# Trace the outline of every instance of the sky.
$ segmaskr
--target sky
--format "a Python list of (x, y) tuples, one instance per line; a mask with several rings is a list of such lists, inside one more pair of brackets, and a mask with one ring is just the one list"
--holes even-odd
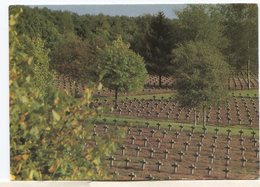
[(162, 4), (164, 5), (41, 5), (37, 7), (41, 8), (46, 7), (52, 10), (63, 10), (61, 11), (67, 10), (73, 12), (74, 12), (80, 15), (87, 14), (91, 14), (96, 15), (101, 13), (107, 15), (113, 16), (117, 15), (136, 16), (140, 16), (146, 14), (155, 14), (159, 12), (159, 11), (163, 11), (166, 17), (167, 17), (172, 19), (177, 18), (174, 12), (182, 9), (187, 5), (182, 4), (182, 5), (176, 5), (170, 4), (172, 5), (168, 5)]

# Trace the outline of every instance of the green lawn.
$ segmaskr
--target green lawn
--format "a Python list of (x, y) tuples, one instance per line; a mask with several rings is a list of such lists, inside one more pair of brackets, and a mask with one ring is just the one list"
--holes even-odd
[[(119, 96), (118, 98), (119, 100), (123, 100), (127, 98), (131, 99), (131, 100), (135, 98), (138, 99), (144, 99), (148, 100), (149, 99), (153, 99), (154, 97), (154, 96), (158, 99), (162, 98), (163, 97), (164, 99), (168, 99), (169, 97), (174, 98), (176, 96), (176, 92), (174, 91), (171, 93), (156, 93), (142, 94), (138, 93), (135, 95), (123, 96)], [(233, 94), (237, 97), (241, 95), (242, 96), (244, 97), (249, 95), (251, 97), (255, 97), (255, 95), (256, 93), (258, 98), (258, 90), (233, 90), (228, 92), (229, 96), (232, 96)], [(106, 96), (100, 97), (102, 96), (96, 96), (93, 98), (107, 99), (111, 100), (115, 98), (112, 96), (104, 97)]]
[(233, 91), (229, 91), (229, 95), (232, 96), (234, 92), (235, 97), (236, 96), (240, 96), (241, 93), (241, 96), (247, 96), (248, 93), (250, 97), (255, 97), (255, 95), (256, 93), (258, 98), (259, 94), (259, 91), (257, 90), (231, 90)]
[[(133, 118), (124, 117), (120, 117), (104, 115), (97, 118), (97, 122), (104, 122), (103, 118), (105, 118), (107, 123), (111, 124), (115, 124), (114, 120), (116, 119), (116, 123), (118, 124), (125, 124), (125, 121), (127, 121), (127, 125), (132, 126), (136, 126), (140, 125), (141, 126), (145, 126), (146, 122), (149, 122), (150, 126), (158, 127), (155, 124), (160, 123), (161, 124), (161, 128), (168, 128), (169, 123), (170, 124), (172, 125), (172, 129), (179, 130), (179, 124), (183, 124), (184, 128), (184, 130), (188, 128), (189, 131), (193, 125), (194, 124), (192, 124), (176, 123), (169, 120), (159, 120), (161, 121), (155, 120), (148, 120), (140, 118), (133, 119)], [(215, 133), (214, 128), (218, 128), (220, 134), (224, 134), (228, 133), (226, 132), (227, 128), (232, 130), (231, 134), (240, 134), (238, 133), (242, 128), (244, 132), (244, 136), (251, 136), (251, 132), (254, 130), (256, 132), (257, 138), (259, 134), (259, 129), (255, 128), (247, 127), (239, 125), (227, 127), (210, 125), (207, 125), (207, 131), (210, 135)], [(196, 132), (202, 132), (202, 124), (197, 124), (195, 131)]]

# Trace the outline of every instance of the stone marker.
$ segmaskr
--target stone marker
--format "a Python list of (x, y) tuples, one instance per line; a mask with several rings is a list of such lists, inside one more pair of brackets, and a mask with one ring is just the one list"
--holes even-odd
[(129, 166), (129, 162), (131, 162), (131, 161), (128, 157), (124, 160), (125, 162), (125, 167), (128, 168)]
[(131, 177), (131, 181), (132, 179), (133, 181), (136, 176), (134, 172), (132, 172), (128, 175)]
[(231, 170), (230, 171), (227, 167), (223, 170), (225, 174), (225, 178), (228, 178), (228, 173), (232, 171)]
[(144, 159), (139, 162), (143, 165), (141, 165), (142, 170), (146, 169), (145, 168), (146, 163), (147, 165), (147, 161)]
[(247, 160), (244, 156), (240, 159), (241, 163), (241, 167), (245, 167), (245, 165), (247, 161)]
[(209, 165), (206, 169), (208, 172), (209, 177), (212, 173), (213, 169), (211, 166), (210, 167)]
[(193, 175), (196, 168), (196, 166), (192, 164), (188, 167), (190, 168), (190, 173)]
[(119, 148), (123, 151), (121, 152), (123, 157), (125, 154), (126, 147), (127, 146), (123, 145)]
[(157, 171), (160, 172), (161, 168), (161, 167), (163, 164), (159, 159), (156, 163), (157, 167)]
[(181, 163), (183, 158), (184, 152), (180, 151), (178, 154), (180, 157), (180, 161)]
[(110, 162), (110, 167), (113, 167), (113, 162), (116, 160), (114, 156), (110, 156), (109, 158)]
[(177, 174), (177, 170), (179, 166), (177, 162), (175, 162), (172, 164), (173, 170), (174, 175), (176, 172)]

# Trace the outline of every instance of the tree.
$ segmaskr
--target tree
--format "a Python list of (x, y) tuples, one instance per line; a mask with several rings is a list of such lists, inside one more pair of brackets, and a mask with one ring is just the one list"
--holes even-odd
[(226, 78), (228, 74), (228, 66), (220, 52), (215, 48), (211, 46), (206, 43), (200, 42), (192, 42), (192, 41), (181, 45), (173, 51), (173, 58), (172, 62), (176, 69), (176, 81), (177, 99), (182, 107), (189, 107), (194, 109), (194, 123), (196, 126), (196, 110), (203, 106), (203, 124), (205, 124), (205, 107), (211, 104), (215, 104), (219, 103), (224, 99), (227, 94), (226, 87)]
[[(10, 148), (11, 174), (13, 180), (87, 180), (108, 179), (102, 165), (104, 158), (113, 152), (115, 148), (119, 136), (123, 135), (116, 130), (115, 134), (111, 134), (106, 137), (96, 139), (99, 146), (90, 147), (86, 148), (85, 143), (91, 140), (92, 124), (97, 111), (91, 110), (88, 106), (91, 101), (91, 89), (86, 89), (84, 97), (77, 99), (64, 94), (53, 87), (49, 87), (48, 94), (43, 101), (44, 92), (37, 88), (43, 86), (44, 82), (38, 81), (36, 88), (34, 80), (37, 75), (33, 63), (40, 63), (45, 60), (44, 64), (48, 64), (48, 58), (38, 59), (44, 50), (41, 43), (32, 45), (32, 49), (25, 47), (19, 36), (14, 28), (19, 14), (10, 14), (10, 54), (10, 137)], [(29, 51), (36, 51), (36, 56), (27, 54)], [(45, 67), (42, 71), (46, 71)]]
[(55, 72), (49, 68), (49, 59), (48, 54), (49, 56), (49, 50), (44, 47), (45, 43), (40, 37), (36, 37), (32, 39), (29, 37), (25, 35), (24, 35), (19, 38), (19, 39), (22, 44), (23, 42), (23, 45), (21, 45), (21, 50), (25, 51), (28, 55), (33, 57), (31, 64), (32, 70), (32, 74), (33, 78), (32, 81), (34, 84), (35, 88), (39, 89), (45, 96), (48, 94), (50, 86), (51, 87), (53, 87), (54, 83)]
[(184, 9), (177, 13), (178, 19), (179, 17), (180, 28), (182, 32), (183, 42), (192, 41), (202, 41), (221, 50), (221, 51), (225, 49), (226, 48), (228, 44), (228, 40), (224, 36), (224, 27), (222, 23), (223, 19), (222, 21), (223, 16), (221, 16), (217, 10), (216, 6), (214, 5), (189, 5)]
[(164, 12), (159, 12), (157, 16), (153, 18), (151, 22), (150, 27), (145, 37), (146, 37), (147, 46), (148, 54), (145, 58), (147, 64), (147, 68), (149, 72), (156, 73), (159, 77), (159, 85), (161, 88), (162, 82), (161, 84), (161, 79), (162, 75), (166, 74), (170, 64), (170, 56), (172, 48), (172, 44), (171, 39), (172, 35), (171, 30), (171, 25), (168, 19), (166, 19), (164, 14), (162, 13)]
[(95, 76), (93, 74), (95, 67), (95, 58), (96, 60), (95, 46), (91, 45), (91, 43), (86, 40), (84, 41), (80, 39), (76, 36), (74, 34), (70, 33), (65, 35), (63, 40), (59, 43), (56, 46), (54, 51), (52, 52), (51, 57), (51, 62), (52, 62), (51, 66), (57, 71), (62, 74), (69, 75), (75, 79), (77, 80), (81, 80), (85, 82), (89, 82), (95, 80)]
[(256, 4), (232, 4), (230, 5), (219, 5), (219, 12), (224, 16), (223, 23), (225, 27), (224, 34), (229, 39), (230, 43), (227, 49), (224, 53), (227, 57), (229, 64), (237, 71), (247, 70), (248, 80), (248, 87), (250, 90), (250, 77), (249, 71), (257, 72), (258, 68), (258, 8)]
[(117, 97), (119, 91), (124, 91), (128, 92), (132, 91), (136, 91), (142, 88), (145, 81), (147, 77), (147, 73), (144, 62), (142, 57), (138, 55), (129, 49), (129, 45), (124, 43), (120, 37), (113, 42), (111, 46), (105, 46), (104, 50), (100, 51), (99, 58), (100, 58), (98, 68), (102, 75), (103, 81), (104, 86), (115, 91), (115, 107), (117, 107)]

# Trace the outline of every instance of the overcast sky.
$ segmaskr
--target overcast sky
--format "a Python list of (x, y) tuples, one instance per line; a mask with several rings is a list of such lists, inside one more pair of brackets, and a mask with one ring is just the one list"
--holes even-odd
[(172, 5), (42, 5), (37, 7), (43, 8), (41, 7), (46, 7), (52, 10), (67, 10), (73, 12), (74, 12), (80, 15), (87, 14), (92, 14), (96, 15), (101, 13), (107, 15), (113, 16), (117, 15), (136, 16), (138, 16), (146, 14), (155, 14), (159, 12), (159, 11), (163, 11), (166, 17), (172, 18), (176, 18), (175, 11), (177, 11), (182, 9), (187, 5), (174, 5), (170, 4)]

